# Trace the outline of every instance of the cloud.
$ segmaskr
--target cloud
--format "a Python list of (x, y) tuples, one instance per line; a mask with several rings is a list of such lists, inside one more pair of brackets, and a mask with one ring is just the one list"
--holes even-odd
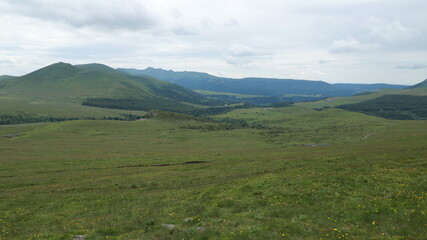
[(235, 57), (245, 57), (252, 56), (256, 55), (255, 50), (249, 47), (242, 45), (236, 44), (234, 45), (233, 45), (228, 49), (232, 56)]
[(394, 67), (397, 69), (405, 69), (414, 70), (427, 68), (427, 65), (419, 64), (411, 64), (409, 65), (401, 65)]
[(369, 44), (363, 44), (358, 41), (350, 38), (346, 40), (334, 40), (329, 49), (330, 54), (331, 53), (338, 54), (345, 54), (349, 53), (358, 52), (376, 49), (381, 47), (381, 45), (377, 43)]
[(177, 26), (170, 29), (170, 31), (176, 35), (181, 36), (186, 36), (195, 35), (199, 32), (196, 29), (188, 27), (182, 26)]
[(319, 71), (313, 70), (315, 71), (303, 72), (299, 72), (299, 75), (309, 76), (313, 77), (318, 76), (322, 76), (326, 75), (326, 73)]
[(122, 29), (133, 30), (141, 30), (150, 28), (156, 24), (156, 20), (149, 12), (145, 6), (136, 0), (129, 0), (125, 1), (117, 0), (104, 1), (100, 0), (93, 0), (89, 1), (85, 0), (61, 1), (45, 0), (22, 0), (18, 1), (12, 0), (5, 1), (11, 12), (33, 18), (40, 19), (44, 21), (58, 21), (77, 28), (82, 28), (87, 27), (108, 30), (118, 30)]
[(234, 44), (227, 49), (227, 53), (224, 58), (227, 63), (233, 65), (248, 65), (255, 61), (257, 59), (263, 56), (270, 55), (268, 54), (259, 52), (250, 47), (244, 45), (238, 44)]
[(318, 60), (317, 63), (320, 64), (329, 64), (335, 62), (331, 60), (321, 59), (322, 60)]
[[(73, 0), (69, 1), (53, 0), (0, 0), (0, 56), (0, 73), (14, 75), (59, 61), (75, 63), (96, 62), (110, 64), (114, 67), (128, 67), (143, 68), (151, 66), (177, 70), (189, 70), (221, 73), (225, 76), (292, 76), (296, 78), (314, 77), (315, 71), (328, 74), (321, 77), (326, 81), (341, 82), (379, 81), (390, 82), (414, 81), (425, 78), (425, 70), (397, 70), (395, 66), (401, 69), (414, 69), (421, 66), (409, 66), (413, 63), (427, 64), (427, 25), (425, 19), (426, 0), (391, 1), (387, 0), (329, 0), (307, 1), (288, 0), (284, 1), (270, 0), (261, 1), (247, 0), (211, 0), (207, 1), (187, 0), (174, 1), (168, 0)], [(303, 70), (296, 67), (300, 65), (308, 66)], [(302, 76), (301, 71), (311, 74)], [(40, 62), (26, 61), (32, 59)]]
[(228, 20), (224, 22), (224, 26), (227, 27), (238, 27), (239, 25), (238, 21), (236, 19), (232, 18), (228, 19)]
[(418, 31), (404, 26), (398, 21), (387, 22), (379, 18), (370, 17), (367, 22), (371, 30), (370, 34), (375, 37), (377, 37), (385, 40), (391, 42), (406, 41), (414, 39), (418, 35)]
[[(44, 65), (48, 65), (40, 61), (36, 58), (25, 56), (18, 56), (11, 54), (0, 54), (0, 75), (9, 75), (18, 76), (23, 75), (35, 70), (34, 65), (35, 67), (35, 65), (40, 67)], [(16, 71), (15, 69), (18, 69), (19, 67), (20, 71)], [(9, 71), (14, 70), (13, 73)]]

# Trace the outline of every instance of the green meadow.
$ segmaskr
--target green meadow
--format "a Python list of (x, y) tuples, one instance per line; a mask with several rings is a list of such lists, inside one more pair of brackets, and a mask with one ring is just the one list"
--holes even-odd
[(99, 119), (111, 117), (120, 117), (124, 114), (130, 114), (142, 116), (147, 112), (141, 111), (136, 111), (116, 109), (98, 108), (91, 107), (82, 105), (80, 99), (53, 99), (49, 100), (19, 97), (3, 96), (0, 95), (0, 107), (1, 115), (18, 116), (40, 117), (73, 118), (92, 118)]
[(171, 114), (160, 114), (156, 117), (135, 121), (82, 120), (59, 122), (0, 126), (0, 239), (71, 239), (77, 235), (85, 235), (89, 239), (426, 239), (427, 217), (427, 160), (427, 121), (409, 121), (389, 120), (333, 108), (320, 111), (301, 105), (282, 108), (239, 109), (216, 117), (211, 121)]

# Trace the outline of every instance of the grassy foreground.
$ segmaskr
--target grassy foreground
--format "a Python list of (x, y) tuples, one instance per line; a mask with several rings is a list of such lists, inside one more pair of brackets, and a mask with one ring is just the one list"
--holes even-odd
[(256, 109), (238, 110), (219, 117), (231, 117), (261, 123), (265, 129), (238, 128), (232, 129), (218, 123), (156, 119), (130, 122), (110, 121), (72, 121), (56, 123), (0, 126), (0, 170), (0, 239), (71, 239), (76, 235), (86, 235), (86, 239), (425, 239), (427, 225), (427, 171), (427, 121), (391, 121), (336, 109), (319, 112), (298, 107), (268, 110)]

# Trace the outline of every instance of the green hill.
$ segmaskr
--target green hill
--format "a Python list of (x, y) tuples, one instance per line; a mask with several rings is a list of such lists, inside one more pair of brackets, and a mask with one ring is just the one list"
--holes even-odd
[(399, 90), (385, 89), (373, 93), (360, 95), (349, 97), (337, 97), (325, 99), (319, 101), (302, 103), (296, 104), (299, 106), (309, 107), (316, 110), (323, 110), (335, 107), (347, 110), (390, 119), (408, 120), (423, 119), (427, 119), (427, 80), (408, 88)]
[[(416, 96), (427, 96), (427, 80), (404, 89), (383, 89), (375, 91), (370, 93), (357, 95), (348, 97), (334, 97), (323, 99), (318, 101), (297, 103), (297, 105), (308, 107), (315, 109), (329, 108), (343, 105), (356, 104), (376, 99), (386, 95), (393, 95)], [(392, 99), (398, 100), (398, 97), (390, 97), (386, 99), (388, 103)], [(408, 104), (411, 104), (412, 99)], [(381, 99), (379, 102), (383, 102)], [(400, 103), (396, 105), (401, 105)]]
[(380, 97), (366, 101), (358, 103), (337, 106), (340, 108), (351, 111), (359, 112), (367, 114), (391, 119), (410, 120), (427, 119), (427, 96), (396, 95), (385, 95)]
[(298, 103), (295, 105), (309, 108), (320, 111), (332, 108), (339, 108), (347, 110), (390, 119), (408, 120), (409, 119), (427, 119), (427, 87), (423, 87), (427, 82), (427, 80), (408, 88), (404, 89), (383, 89), (368, 94), (364, 94), (348, 97), (335, 97), (323, 99), (318, 101)]
[(31, 99), (53, 101), (82, 103), (88, 106), (134, 110), (140, 110), (161, 109), (175, 111), (188, 111), (195, 108), (187, 103), (198, 104), (202, 104), (209, 101), (202, 95), (174, 84), (149, 77), (137, 76), (131, 76), (104, 65), (100, 64), (73, 65), (61, 62), (53, 64), (23, 76), (5, 80), (0, 83), (0, 90), (3, 95)]
[(67, 63), (56, 63), (26, 75), (5, 81), (0, 84), (0, 88), (11, 95), (17, 96), (43, 98), (58, 98), (62, 99), (71, 98), (100, 97), (110, 97), (114, 98), (129, 97), (140, 97), (149, 95), (149, 89), (130, 80), (120, 75), (107, 72), (95, 71), (87, 71)]

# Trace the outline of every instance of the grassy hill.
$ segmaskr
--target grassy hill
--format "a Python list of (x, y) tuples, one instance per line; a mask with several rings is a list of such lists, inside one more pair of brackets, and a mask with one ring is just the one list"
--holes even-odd
[(394, 119), (409, 120), (423, 119), (427, 119), (427, 96), (396, 95), (385, 95), (380, 97), (366, 101), (358, 103), (337, 106), (340, 108), (351, 111), (355, 111), (386, 118)]
[[(371, 93), (362, 94), (349, 97), (333, 97), (324, 99), (317, 101), (306, 102), (298, 103), (296, 105), (313, 108), (314, 109), (318, 109), (336, 107), (342, 105), (356, 104), (361, 103), (366, 101), (370, 101), (381, 97), (385, 95), (393, 95), (416, 96), (427, 96), (427, 88), (423, 87), (426, 81), (424, 81), (408, 88), (402, 89), (383, 89), (375, 91)], [(395, 96), (396, 100), (399, 98)]]
[(424, 87), (426, 81), (425, 81), (406, 89), (398, 90), (384, 90), (369, 94), (343, 98), (329, 98), (321, 101), (297, 104), (300, 106), (310, 107), (314, 109), (320, 110), (332, 107), (336, 107), (351, 111), (359, 112), (384, 118), (406, 120), (427, 119), (427, 87)]
[(237, 127), (229, 129), (221, 122), (203, 121), (177, 114), (163, 113), (149, 120), (128, 122), (118, 121), (71, 121), (56, 123), (0, 126), (0, 200), (0, 239), (71, 239), (76, 235), (86, 235), (87, 239), (419, 239), (425, 238), (426, 208), (426, 170), (427, 142), (426, 121), (394, 121), (336, 109), (315, 111), (302, 105), (268, 110), (262, 108), (237, 110), (219, 117), (259, 123), (266, 128)]
[[(31, 116), (44, 117), (88, 118), (109, 117), (116, 117), (122, 115), (123, 111), (100, 110), (92, 107), (144, 111), (152, 109), (162, 109), (172, 111), (190, 111), (196, 109), (197, 104), (208, 104), (212, 105), (216, 103), (202, 95), (174, 84), (149, 77), (131, 76), (102, 64), (73, 65), (65, 63), (56, 63), (20, 77), (3, 79), (0, 83), (0, 109), (3, 115), (13, 116), (25, 114)], [(65, 113), (60, 113), (56, 110), (61, 108)]]
[(70, 64), (62, 63), (56, 63), (26, 75), (2, 82), (0, 86), (1, 89), (11, 95), (26, 97), (63, 99), (72, 98), (103, 97), (119, 98), (128, 97), (146, 97), (151, 95), (148, 88), (142, 85), (136, 83), (120, 75), (103, 71), (86, 71)]
[[(175, 95), (184, 100), (195, 101), (203, 98), (202, 95), (195, 93), (173, 84), (148, 77), (136, 77), (127, 76), (118, 71), (101, 64), (96, 64), (80, 65), (74, 66), (70, 64), (62, 63), (58, 63), (46, 67), (21, 77), (2, 82), (0, 86), (2, 90), (14, 95), (22, 96), (60, 98), (83, 98), (88, 97), (95, 98), (99, 97), (108, 98), (138, 98), (142, 99), (147, 98), (172, 97), (174, 96), (161, 96), (161, 90), (168, 91), (177, 90)], [(187, 96), (182, 98), (180, 91), (183, 91), (182, 95)], [(188, 95), (191, 95), (191, 99)]]

